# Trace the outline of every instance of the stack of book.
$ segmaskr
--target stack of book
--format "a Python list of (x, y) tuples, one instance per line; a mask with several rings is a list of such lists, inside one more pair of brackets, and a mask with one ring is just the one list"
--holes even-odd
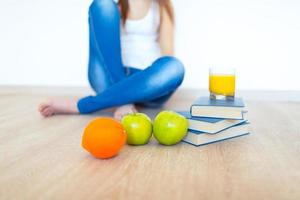
[(233, 100), (212, 100), (208, 97), (201, 97), (192, 104), (189, 111), (178, 112), (183, 115), (188, 119), (189, 123), (189, 130), (187, 136), (183, 140), (183, 141), (196, 146), (199, 146), (212, 143), (234, 138), (245, 135), (249, 134), (249, 122), (245, 119), (244, 115), (246, 112), (244, 103), (241, 98), (236, 98)]

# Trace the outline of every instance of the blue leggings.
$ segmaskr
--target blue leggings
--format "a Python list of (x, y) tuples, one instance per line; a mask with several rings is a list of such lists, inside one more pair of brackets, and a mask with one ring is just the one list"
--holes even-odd
[(167, 101), (174, 91), (179, 87), (183, 80), (184, 74), (184, 68), (181, 62), (177, 59), (173, 57), (167, 56), (158, 59), (150, 66), (143, 70), (123, 66), (121, 57), (120, 34), (120, 16), (118, 8), (116, 4), (113, 0), (94, 0), (89, 9), (89, 39), (90, 37), (88, 77), (91, 86), (96, 93), (96, 96), (88, 96), (79, 100), (77, 105), (80, 113), (84, 114), (111, 107), (132, 103), (141, 104), (147, 106), (160, 106)]

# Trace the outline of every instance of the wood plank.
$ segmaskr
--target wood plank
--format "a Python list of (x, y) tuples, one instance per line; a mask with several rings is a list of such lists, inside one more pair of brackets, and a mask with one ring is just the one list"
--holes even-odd
[[(111, 116), (110, 111), (100, 112), (92, 115), (76, 116), (60, 116), (44, 119), (39, 115), (36, 108), (39, 102), (48, 96), (44, 94), (1, 92), (0, 105), (0, 199), (131, 199), (300, 199), (300, 108), (300, 102), (247, 100), (247, 104), (249, 112), (248, 117), (251, 123), (251, 135), (220, 143), (205, 146), (198, 148), (184, 143), (171, 147), (159, 146), (154, 139), (148, 145), (139, 147), (126, 146), (117, 157), (107, 160), (98, 160), (93, 158), (80, 147), (83, 128), (91, 119), (102, 115)], [(164, 109), (186, 109), (196, 96), (194, 92), (183, 97), (176, 94)], [(142, 109), (153, 118), (159, 110)]]

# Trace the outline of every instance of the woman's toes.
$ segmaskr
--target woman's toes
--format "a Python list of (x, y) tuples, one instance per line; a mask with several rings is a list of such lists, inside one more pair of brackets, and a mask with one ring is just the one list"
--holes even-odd
[(128, 114), (134, 113), (137, 112), (137, 111), (134, 105), (125, 105), (123, 106), (122, 106), (118, 108), (117, 109), (114, 114), (114, 117), (115, 119), (120, 121), (122, 118), (124, 116)]
[(48, 109), (47, 108), (45, 109), (42, 111), (41, 110), (41, 114), (43, 117), (47, 117), (48, 113)]
[(132, 113), (134, 113), (138, 112), (136, 108), (135, 107), (134, 105), (132, 108)]
[(48, 107), (44, 109), (41, 114), (45, 117), (49, 117), (49, 116), (53, 115), (53, 109), (49, 107)]
[(41, 103), (38, 108), (38, 109), (41, 113), (44, 109), (48, 107), (48, 104), (44, 103)]
[(39, 107), (39, 110), (40, 114), (44, 116), (45, 110), (49, 107), (44, 107), (40, 109)]
[(118, 110), (117, 109), (114, 113), (114, 118), (119, 121), (121, 121), (122, 117), (123, 117), (121, 112)]
[(122, 119), (122, 115), (119, 114), (115, 114), (114, 118), (118, 121), (121, 121)]

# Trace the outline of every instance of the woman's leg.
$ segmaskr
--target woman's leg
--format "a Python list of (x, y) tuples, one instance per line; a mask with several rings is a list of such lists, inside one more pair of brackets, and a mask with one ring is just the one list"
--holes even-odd
[[(111, 85), (126, 77), (123, 65), (121, 59), (120, 34), (120, 17), (118, 8), (116, 4), (113, 0), (94, 0), (90, 7), (89, 12), (90, 49), (88, 76), (91, 87), (95, 90), (96, 93), (100, 93), (106, 89)], [(41, 103), (39, 107), (40, 113), (45, 117), (60, 113), (79, 113), (77, 106), (78, 99), (74, 98), (72, 99), (54, 99)], [(131, 112), (128, 108), (126, 112)]]
[(118, 8), (116, 4), (113, 0), (94, 0), (89, 9), (89, 36), (90, 40), (89, 61), (88, 76), (90, 84), (96, 93), (100, 93), (106, 89), (111, 85), (126, 77), (125, 73), (121, 58), (120, 35), (120, 17)]
[[(170, 93), (156, 99), (151, 100), (147, 102), (138, 102), (135, 104), (142, 106), (154, 108), (160, 107), (171, 97), (174, 92), (173, 90), (171, 93), (170, 91)], [(127, 74), (130, 75), (143, 71), (140, 69), (135, 68), (131, 67), (128, 67), (127, 70)]]
[(125, 78), (114, 84), (101, 93), (95, 96), (89, 96), (79, 100), (78, 104), (78, 108), (81, 113), (90, 113), (99, 110), (111, 107), (116, 106), (132, 103), (141, 102), (148, 102), (162, 97), (171, 93), (177, 89), (182, 82), (184, 75), (184, 67), (180, 61), (173, 57), (163, 57), (154, 62), (153, 65), (142, 71)]
[[(98, 94), (105, 90), (111, 85), (119, 81), (125, 77), (125, 69), (122, 64), (121, 58), (120, 35), (120, 17), (118, 8), (116, 4), (113, 0), (94, 0), (89, 10), (89, 18), (90, 40), (90, 54), (88, 76), (90, 84), (94, 91)], [(115, 110), (114, 117), (117, 119), (121, 119), (123, 115), (128, 113), (137, 112), (136, 108), (132, 105), (123, 105)]]

